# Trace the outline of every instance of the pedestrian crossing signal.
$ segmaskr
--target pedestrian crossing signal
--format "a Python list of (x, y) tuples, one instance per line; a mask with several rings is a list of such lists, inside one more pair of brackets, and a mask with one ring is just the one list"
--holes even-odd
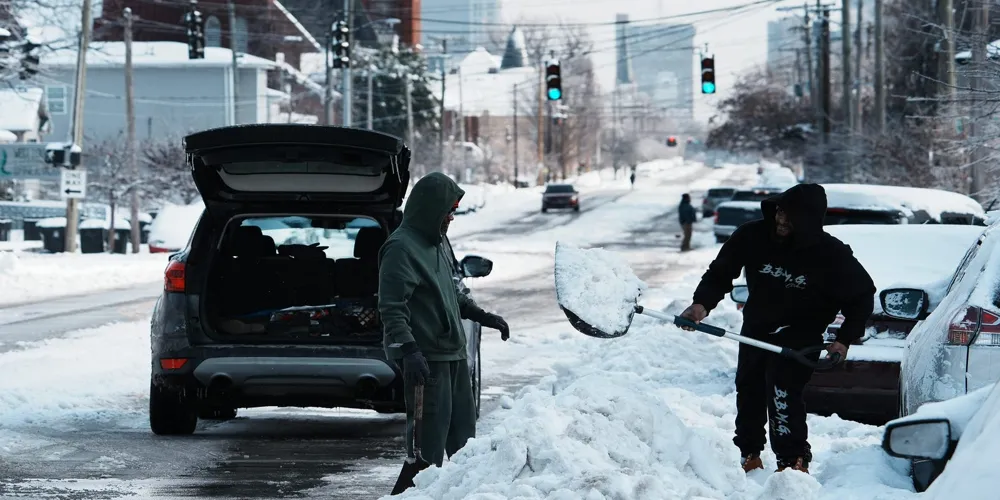
[(703, 94), (714, 94), (716, 91), (714, 57), (710, 57), (701, 59), (701, 86)]

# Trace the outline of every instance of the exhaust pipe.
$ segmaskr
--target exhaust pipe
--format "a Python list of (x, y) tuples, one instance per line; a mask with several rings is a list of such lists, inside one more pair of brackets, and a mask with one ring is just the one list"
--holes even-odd
[(208, 392), (215, 394), (222, 394), (228, 391), (233, 385), (233, 381), (230, 376), (223, 374), (215, 374), (210, 380), (208, 387)]
[(379, 384), (376, 378), (370, 375), (364, 375), (358, 381), (356, 387), (356, 399), (363, 400), (370, 400), (374, 398), (379, 388)]

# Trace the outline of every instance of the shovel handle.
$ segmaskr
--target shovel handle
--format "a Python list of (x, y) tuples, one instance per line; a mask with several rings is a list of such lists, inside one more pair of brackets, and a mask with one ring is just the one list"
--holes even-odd
[(678, 315), (679, 316), (674, 316), (674, 325), (683, 328), (690, 328), (700, 332), (723, 338), (727, 332), (725, 329), (707, 324), (698, 323)]
[(781, 354), (797, 361), (816, 370), (821, 371), (828, 370), (839, 364), (842, 360), (840, 353), (832, 353), (825, 357), (822, 357), (816, 361), (811, 360), (809, 355), (824, 351), (826, 350), (826, 345), (820, 344), (799, 350), (795, 350), (787, 348), (783, 348)]
[(422, 425), (424, 405), (424, 384), (414, 386), (414, 418), (413, 441), (413, 450), (414, 456), (418, 461), (422, 461), (421, 445)]

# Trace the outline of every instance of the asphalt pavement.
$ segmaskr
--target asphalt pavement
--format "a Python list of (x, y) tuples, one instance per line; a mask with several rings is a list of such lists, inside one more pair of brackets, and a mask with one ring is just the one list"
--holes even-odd
[[(388, 493), (402, 462), (402, 416), (352, 411), (314, 411), (294, 409), (241, 410), (238, 419), (222, 423), (201, 422), (195, 435), (188, 437), (156, 437), (143, 426), (117, 427), (94, 423), (72, 429), (20, 428), (16, 431), (42, 443), (29, 451), (7, 456), (0, 449), (0, 498), (56, 498), (79, 499), (144, 498), (230, 498), (249, 499), (294, 498), (368, 499)], [(161, 287), (159, 283), (0, 310), (0, 351), (13, 349), (17, 343), (57, 338), (69, 331), (117, 321), (134, 321), (146, 318)], [(477, 301), (501, 312), (519, 311), (511, 323), (514, 334), (534, 322), (561, 321), (549, 276), (536, 276), (475, 288)], [(679, 229), (673, 207), (641, 227), (603, 246), (647, 251), (656, 245), (669, 246)], [(476, 239), (501, 238), (509, 234), (527, 235), (561, 225), (579, 216), (575, 213), (535, 214), (483, 231)], [(512, 393), (541, 376), (516, 375), (484, 372), (484, 395), (480, 433), (487, 432), (493, 423), (488, 415), (500, 402), (493, 394)], [(583, 212), (600, 209), (628, 192), (598, 192), (584, 199)], [(654, 266), (636, 270), (641, 278), (656, 282), (664, 280), (663, 270)], [(488, 341), (484, 343), (484, 356), (488, 356)]]

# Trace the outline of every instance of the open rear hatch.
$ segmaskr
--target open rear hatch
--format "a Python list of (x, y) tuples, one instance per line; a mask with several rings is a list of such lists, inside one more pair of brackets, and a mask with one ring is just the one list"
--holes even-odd
[(339, 127), (287, 124), (264, 124), (217, 128), (188, 135), (184, 140), (186, 157), (198, 189), (210, 213), (241, 211), (251, 207), (282, 205), (289, 208), (314, 204), (364, 207), (370, 210), (377, 209), (393, 210), (401, 205), (409, 182), (410, 151), (399, 138), (379, 132)]

